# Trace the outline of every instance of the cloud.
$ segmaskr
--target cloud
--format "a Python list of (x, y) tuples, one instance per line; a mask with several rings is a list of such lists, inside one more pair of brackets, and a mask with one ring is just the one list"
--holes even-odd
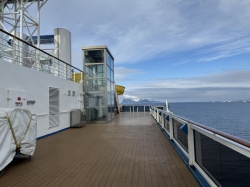
[(190, 62), (191, 61), (187, 60), (185, 61), (184, 61), (177, 63), (172, 64), (171, 66), (177, 66), (185, 64)]
[(114, 77), (115, 75), (115, 79), (116, 81), (120, 81), (127, 80), (125, 81), (132, 80), (134, 79), (130, 77), (134, 77), (132, 76), (137, 75), (143, 73), (141, 70), (137, 69), (131, 69), (123, 67), (115, 67), (115, 73)]
[(218, 73), (214, 73), (198, 77), (184, 78), (170, 78), (154, 80), (138, 84), (131, 84), (126, 86), (125, 94), (135, 97), (140, 98), (147, 98), (164, 101), (164, 100), (168, 99), (171, 101), (202, 101), (225, 100), (231, 100), (250, 99), (250, 70), (232, 70), (230, 71), (225, 71)]
[(201, 101), (199, 102), (210, 101), (215, 101), (236, 100), (245, 100), (250, 98), (250, 89), (245, 87), (238, 87), (237, 89), (229, 87), (220, 88), (216, 87), (204, 87), (202, 88), (166, 88), (144, 89), (136, 89), (132, 91), (126, 91), (127, 95), (132, 95), (136, 98), (148, 98), (164, 102), (165, 100), (169, 100), (171, 102), (194, 102)]
[[(60, 4), (53, 1), (48, 1), (42, 12), (42, 19), (47, 28), (43, 27), (44, 31), (52, 27), (62, 27), (72, 31), (72, 46), (78, 47), (80, 52), (80, 47), (84, 45), (108, 45), (116, 59), (116, 63), (132, 63), (155, 58), (158, 55), (168, 56), (174, 53), (192, 51), (198, 56), (200, 61), (210, 61), (216, 59), (243, 53), (249, 52), (248, 44), (250, 39), (250, 2), (247, 0), (217, 0), (191, 1), (181, 0), (177, 1), (163, 0), (150, 0), (146, 3), (142, 0), (135, 0), (119, 1), (113, 0), (107, 1), (95, 0), (87, 3), (79, 0), (75, 0), (73, 4), (65, 0), (62, 0)], [(203, 47), (204, 51), (195, 51)], [(58, 9), (51, 10), (51, 7), (58, 7)]]

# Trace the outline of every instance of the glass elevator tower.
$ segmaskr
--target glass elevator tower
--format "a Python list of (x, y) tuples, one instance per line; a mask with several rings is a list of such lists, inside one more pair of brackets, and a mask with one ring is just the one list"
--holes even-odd
[(82, 47), (83, 53), (83, 59), (84, 81), (85, 102), (86, 118), (89, 123), (106, 123), (114, 119), (114, 102), (115, 98), (114, 83), (114, 59), (107, 46), (90, 46), (88, 47)]

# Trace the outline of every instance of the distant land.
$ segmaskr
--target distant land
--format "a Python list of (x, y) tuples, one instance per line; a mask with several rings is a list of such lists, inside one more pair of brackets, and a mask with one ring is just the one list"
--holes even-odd
[(152, 104), (163, 103), (165, 102), (156, 101), (152, 100), (154, 101), (147, 99), (136, 99), (124, 98), (124, 99), (120, 104), (124, 105), (128, 105), (143, 104)]
[[(165, 104), (165, 102), (152, 100), (146, 99), (138, 99), (124, 98), (124, 100), (119, 104), (124, 105), (150, 105), (161, 104)], [(224, 101), (202, 101), (204, 102), (208, 102), (219, 103), (224, 102), (222, 103), (227, 102), (227, 103), (234, 102), (243, 102), (250, 103), (250, 100), (226, 100)], [(172, 103), (171, 100), (170, 103)]]

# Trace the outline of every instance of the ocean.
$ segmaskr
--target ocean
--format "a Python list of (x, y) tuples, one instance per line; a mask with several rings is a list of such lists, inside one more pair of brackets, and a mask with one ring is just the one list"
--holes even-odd
[[(169, 110), (175, 114), (191, 120), (213, 128), (232, 135), (239, 137), (246, 140), (250, 141), (250, 103), (238, 102), (214, 102), (216, 103), (210, 102), (191, 102), (189, 103), (169, 103)], [(165, 103), (160, 103), (162, 104), (157, 103), (156, 106), (165, 106)]]

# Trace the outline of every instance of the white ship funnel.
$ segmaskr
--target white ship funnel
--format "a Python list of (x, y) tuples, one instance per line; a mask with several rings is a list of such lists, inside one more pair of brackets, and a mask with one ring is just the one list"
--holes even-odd
[[(71, 64), (71, 35), (70, 31), (67, 30), (62, 28), (57, 28), (55, 29), (54, 30), (54, 56), (55, 56), (68, 64), (72, 65)], [(59, 63), (59, 76), (64, 77), (65, 77), (68, 79), (72, 78), (71, 77), (71, 68), (68, 66), (67, 68), (65, 64), (61, 63)]]

